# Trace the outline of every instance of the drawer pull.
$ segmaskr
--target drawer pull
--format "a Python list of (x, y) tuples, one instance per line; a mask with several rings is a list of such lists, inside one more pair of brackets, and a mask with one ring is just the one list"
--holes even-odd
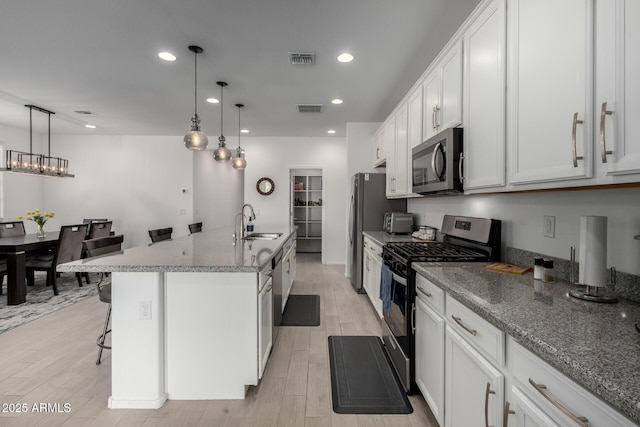
[(453, 320), (457, 323), (465, 330), (469, 333), (474, 336), (477, 336), (477, 330), (471, 329), (467, 327), (467, 326), (463, 324), (460, 317), (455, 317), (457, 316), (452, 315)]
[(415, 313), (416, 309), (415, 304), (412, 304), (411, 319), (411, 326), (412, 332), (414, 335), (416, 330), (415, 323)]
[(511, 409), (510, 408), (510, 403), (508, 402), (506, 402), (503, 417), (503, 427), (508, 427), (508, 416), (511, 415), (515, 415), (515, 411)]
[(543, 384), (538, 384), (534, 382), (530, 377), (529, 379), (529, 383), (546, 399), (558, 409), (574, 421), (581, 427), (588, 427), (588, 419), (585, 417), (580, 417), (575, 415), (569, 410), (552, 397), (546, 390), (548, 388)]
[(489, 426), (489, 417), (488, 413), (489, 403), (489, 395), (491, 394), (495, 394), (495, 391), (491, 390), (490, 387), (490, 382), (487, 382), (487, 384), (485, 394), (485, 426), (488, 427), (492, 427), (494, 426)]
[(430, 298), (432, 297), (432, 294), (429, 293), (425, 291), (420, 287), (419, 286), (417, 287), (418, 291), (419, 291), (426, 296)]

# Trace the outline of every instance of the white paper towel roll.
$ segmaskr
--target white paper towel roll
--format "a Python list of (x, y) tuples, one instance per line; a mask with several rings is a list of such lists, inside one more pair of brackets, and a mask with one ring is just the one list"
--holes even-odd
[(599, 216), (581, 216), (580, 228), (579, 282), (585, 285), (597, 287), (604, 287), (606, 283), (607, 269), (606, 271), (607, 253), (607, 217)]

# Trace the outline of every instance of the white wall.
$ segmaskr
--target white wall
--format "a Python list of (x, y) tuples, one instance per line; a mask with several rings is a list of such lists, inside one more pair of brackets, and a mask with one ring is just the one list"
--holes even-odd
[[(69, 168), (76, 178), (40, 178), (44, 184), (44, 191), (40, 208), (56, 212), (56, 217), (50, 220), (50, 227), (55, 230), (64, 224), (79, 223), (85, 218), (108, 218), (114, 221), (113, 227), (116, 232), (125, 234), (125, 247), (149, 244), (148, 229), (174, 227), (174, 236), (188, 234), (187, 224), (193, 220), (193, 154), (184, 148), (181, 136), (105, 136), (57, 135), (52, 137), (52, 153), (69, 159)], [(188, 190), (186, 194), (181, 193), (183, 188)]]
[[(634, 240), (633, 236), (640, 234), (640, 187), (629, 189), (612, 189), (569, 191), (433, 197), (408, 200), (408, 210), (418, 214), (420, 224), (440, 228), (443, 214), (448, 214), (494, 218), (503, 220), (502, 237), (504, 245), (566, 259), (569, 259), (570, 247), (574, 246), (579, 252), (579, 231), (580, 215), (600, 215), (608, 217), (608, 267), (614, 266), (619, 271), (640, 275), (640, 241)], [(543, 215), (554, 215), (556, 220), (555, 238), (543, 237)]]
[(213, 157), (213, 149), (208, 149), (201, 152), (194, 152), (193, 161), (193, 188), (194, 222), (202, 221), (204, 230), (211, 228), (215, 228), (227, 226), (233, 226), (236, 214), (240, 212), (244, 198), (244, 171), (239, 171), (233, 168), (230, 163), (217, 163)]
[[(243, 138), (242, 146), (246, 149), (247, 168), (245, 172), (245, 202), (252, 204), (256, 212), (255, 231), (270, 231), (269, 227), (287, 227), (289, 223), (289, 206), (290, 202), (289, 169), (323, 169), (325, 224), (325, 234), (323, 238), (322, 261), (328, 264), (344, 264), (346, 256), (345, 245), (346, 239), (345, 224), (347, 213), (346, 196), (348, 179), (347, 172), (347, 158), (346, 142), (344, 138)], [(256, 181), (262, 177), (269, 177), (275, 182), (275, 190), (270, 196), (262, 196), (256, 190)]]
[[(0, 209), (0, 220), (7, 221), (13, 220), (18, 216), (24, 216), (25, 212), (38, 208), (42, 210), (47, 209), (41, 205), (43, 191), (43, 178), (24, 174), (0, 172), (0, 188), (4, 201), (4, 210)], [(6, 150), (29, 152), (29, 130), (26, 130), (0, 125), (0, 146), (2, 150), (0, 161), (1, 167), (5, 167), (5, 156)], [(42, 134), (33, 133), (33, 152), (43, 153)], [(35, 223), (25, 225), (33, 232), (37, 231)]]

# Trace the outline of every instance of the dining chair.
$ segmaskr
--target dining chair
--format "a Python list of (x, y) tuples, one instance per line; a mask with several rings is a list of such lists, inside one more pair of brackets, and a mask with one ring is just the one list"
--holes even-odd
[(169, 228), (166, 228), (150, 230), (148, 232), (152, 242), (152, 244), (160, 241), (167, 240), (171, 240), (172, 231), (173, 231), (172, 227), (167, 227)]
[(25, 229), (23, 221), (13, 221), (9, 222), (4, 222), (0, 223), (0, 238), (7, 237), (25, 235)]
[(189, 234), (197, 233), (202, 231), (202, 227), (203, 223), (201, 222), (196, 222), (198, 223), (193, 223), (188, 225), (189, 230)]
[[(51, 285), (55, 296), (59, 294), (56, 281), (56, 267), (60, 264), (81, 259), (82, 249), (82, 243), (86, 236), (88, 224), (81, 224), (77, 225), (69, 225), (61, 227), (58, 241), (54, 251), (51, 255), (45, 255), (26, 259), (25, 265), (28, 285), (33, 286), (35, 281), (34, 271), (45, 271), (47, 274), (46, 281), (47, 285)], [(83, 286), (80, 274), (76, 274), (77, 279), (79, 286)]]
[[(123, 240), (123, 235), (116, 235), (87, 240), (82, 242), (83, 251), (87, 254), (88, 257), (92, 257), (110, 254), (121, 251)], [(108, 308), (102, 333), (98, 337), (96, 343), (99, 348), (96, 365), (101, 364), (101, 358), (103, 349), (111, 349), (111, 346), (105, 345), (106, 335), (111, 332), (109, 326), (111, 311), (111, 282), (105, 283), (104, 280), (106, 276), (105, 272), (101, 272), (100, 280), (97, 285), (99, 300), (108, 304)]]
[[(12, 221), (10, 222), (4, 222), (0, 223), (0, 238), (7, 237), (25, 235), (24, 221)], [(2, 284), (3, 286), (4, 277), (7, 272), (6, 258), (4, 255), (0, 255), (0, 295), (4, 294)]]
[(103, 219), (86, 218), (84, 219), (83, 220), (83, 224), (90, 224), (94, 222), (104, 222), (109, 220), (105, 218)]
[(112, 221), (108, 221), (94, 221), (89, 224), (88, 240), (93, 239), (110, 236), (112, 225)]

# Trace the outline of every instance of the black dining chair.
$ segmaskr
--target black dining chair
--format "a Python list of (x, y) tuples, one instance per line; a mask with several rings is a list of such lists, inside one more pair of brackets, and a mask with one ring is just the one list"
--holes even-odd
[(110, 235), (112, 226), (112, 221), (94, 221), (89, 224), (88, 240), (104, 237), (108, 237)]
[[(90, 257), (100, 256), (110, 254), (121, 251), (123, 240), (123, 235), (111, 236), (82, 241), (83, 251)], [(106, 272), (102, 272), (100, 279), (97, 285), (98, 294), (100, 301), (108, 304), (108, 308), (102, 333), (98, 337), (96, 343), (99, 348), (96, 365), (101, 364), (101, 358), (103, 349), (111, 349), (111, 346), (105, 345), (106, 335), (112, 331), (109, 327), (111, 311), (111, 282), (105, 283)]]
[(171, 240), (172, 232), (173, 230), (172, 227), (170, 227), (166, 228), (149, 230), (148, 232), (152, 242), (151, 244), (161, 241), (166, 240)]
[[(81, 259), (82, 249), (82, 243), (86, 236), (88, 224), (80, 224), (78, 225), (69, 225), (61, 227), (58, 241), (54, 251), (51, 255), (44, 255), (27, 259), (25, 263), (27, 282), (28, 285), (33, 286), (35, 282), (34, 271), (45, 271), (47, 274), (46, 280), (47, 285), (51, 285), (55, 296), (59, 294), (56, 281), (56, 267), (60, 264)], [(80, 274), (76, 274), (79, 286), (83, 286)]]
[(23, 221), (12, 221), (10, 222), (4, 222), (0, 223), (0, 238), (5, 237), (18, 236), (25, 235), (25, 229)]
[(188, 225), (189, 230), (189, 234), (193, 234), (202, 231), (202, 227), (203, 223), (201, 222), (196, 222), (198, 223), (193, 223)]
[[(25, 229), (23, 221), (12, 221), (10, 222), (4, 222), (0, 223), (0, 238), (5, 237), (18, 236), (25, 235)], [(6, 257), (4, 255), (0, 255), (0, 295), (4, 294), (3, 293), (3, 288), (4, 276), (6, 275), (7, 271)]]

